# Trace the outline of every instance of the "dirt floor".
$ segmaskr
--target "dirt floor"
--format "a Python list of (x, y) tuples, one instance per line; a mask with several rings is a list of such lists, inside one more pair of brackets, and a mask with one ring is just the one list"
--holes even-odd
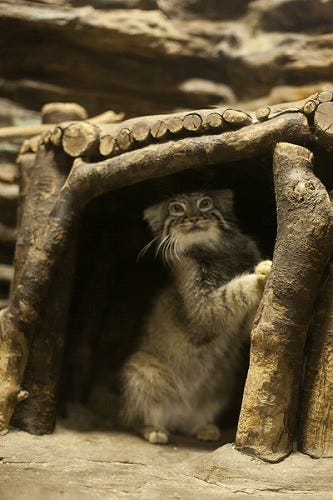
[[(66, 499), (75, 500), (115, 498), (144, 499), (222, 499), (250, 497), (254, 498), (295, 499), (314, 498), (333, 499), (333, 459), (315, 460), (297, 453), (280, 464), (273, 465), (262, 463), (238, 452), (229, 444), (217, 449), (222, 443), (209, 444), (174, 435), (171, 445), (164, 446), (148, 444), (136, 436), (100, 426), (96, 430), (96, 423), (93, 418), (87, 419), (77, 408), (71, 419), (60, 421), (53, 436), (33, 436), (15, 429), (0, 439), (0, 500), (51, 500)], [(232, 438), (232, 432), (225, 432), (224, 443)]]

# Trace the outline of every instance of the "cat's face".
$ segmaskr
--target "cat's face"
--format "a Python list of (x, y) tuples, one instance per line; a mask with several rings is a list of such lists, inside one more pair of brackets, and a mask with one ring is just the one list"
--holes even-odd
[(159, 247), (164, 257), (170, 256), (166, 260), (178, 258), (191, 247), (199, 245), (209, 247), (217, 246), (230, 228), (230, 220), (232, 220), (232, 190), (227, 190), (190, 193), (178, 195), (160, 203), (147, 208), (144, 213), (144, 217), (148, 222), (154, 234), (157, 238)]

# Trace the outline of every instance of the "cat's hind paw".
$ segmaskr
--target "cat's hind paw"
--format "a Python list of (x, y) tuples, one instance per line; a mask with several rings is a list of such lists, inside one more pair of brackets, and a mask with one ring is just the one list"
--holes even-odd
[(205, 441), (217, 441), (221, 438), (221, 434), (219, 429), (216, 425), (212, 424), (204, 424), (206, 425), (201, 425), (195, 428), (193, 432), (194, 437), (200, 440)]
[(266, 261), (261, 261), (255, 268), (255, 275), (257, 276), (257, 280), (258, 284), (264, 288), (265, 285), (272, 266), (272, 261), (268, 260), (264, 260)]
[(161, 429), (149, 426), (150, 427), (145, 427), (141, 429), (139, 431), (143, 438), (147, 440), (149, 443), (154, 444), (168, 444), (169, 440), (169, 434), (165, 429)]

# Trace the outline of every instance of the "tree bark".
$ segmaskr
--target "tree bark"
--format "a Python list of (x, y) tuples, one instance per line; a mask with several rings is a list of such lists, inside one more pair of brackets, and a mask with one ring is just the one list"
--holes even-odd
[(315, 113), (314, 118), (314, 122), (319, 142), (323, 146), (330, 151), (333, 149), (333, 102), (322, 102), (318, 107)]
[(332, 251), (333, 228), (330, 198), (325, 188), (312, 172), (312, 154), (306, 148), (286, 143), (281, 143), (276, 146), (274, 157), (274, 178), (276, 195), (278, 228), (272, 268), (251, 336), (250, 366), (246, 383), (236, 439), (236, 447), (267, 461), (277, 462), (289, 455), (293, 449), (304, 346), (311, 317), (311, 313), (325, 265)]
[(330, 267), (324, 286), (317, 302), (309, 343), (309, 350), (304, 385), (301, 396), (300, 443), (300, 449), (314, 458), (323, 457), (333, 457), (333, 261), (331, 260)]

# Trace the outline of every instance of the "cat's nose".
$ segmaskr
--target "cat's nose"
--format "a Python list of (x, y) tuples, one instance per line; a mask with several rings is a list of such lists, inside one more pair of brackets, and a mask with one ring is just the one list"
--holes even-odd
[(189, 222), (195, 223), (199, 222), (199, 217), (193, 217), (189, 219)]

